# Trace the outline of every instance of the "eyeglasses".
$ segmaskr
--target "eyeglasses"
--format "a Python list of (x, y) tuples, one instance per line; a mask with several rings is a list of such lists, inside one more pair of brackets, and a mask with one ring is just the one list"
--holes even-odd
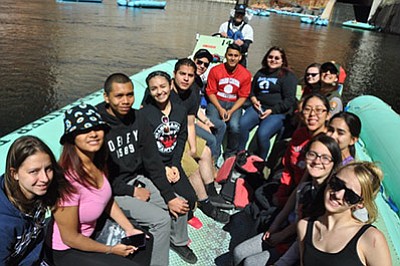
[(362, 201), (363, 199), (362, 197), (357, 194), (352, 190), (346, 187), (345, 183), (335, 175), (333, 175), (329, 181), (328, 184), (331, 189), (336, 192), (344, 189), (345, 191), (344, 195), (344, 199), (349, 205), (353, 205), (358, 203)]
[(317, 154), (316, 152), (312, 151), (308, 151), (305, 156), (307, 160), (315, 161), (318, 157), (323, 165), (327, 165), (330, 164), (333, 160), (331, 156), (324, 154)]
[(269, 57), (267, 58), (272, 60), (273, 59), (277, 61), (282, 60), (282, 58), (278, 56), (274, 56), (270, 55), (271, 56), (267, 56)]
[(204, 65), (204, 67), (208, 68), (210, 64), (211, 63), (207, 63), (201, 60), (197, 59), (196, 62), (196, 64), (200, 65), (198, 66)]
[(164, 127), (163, 131), (165, 132), (163, 133), (169, 133), (170, 129), (169, 124), (169, 117), (165, 115), (164, 114), (161, 118), (161, 122), (163, 123)]
[(318, 73), (306, 73), (305, 77), (306, 76), (307, 77), (311, 76), (312, 77), (316, 77), (316, 76), (320, 74)]
[(318, 115), (320, 115), (327, 111), (327, 109), (322, 108), (318, 108), (306, 107), (301, 111), (306, 115), (311, 114), (312, 110), (313, 111)]

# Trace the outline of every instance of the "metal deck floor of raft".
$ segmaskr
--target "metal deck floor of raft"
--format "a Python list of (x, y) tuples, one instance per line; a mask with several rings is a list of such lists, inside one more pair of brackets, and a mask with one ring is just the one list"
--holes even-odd
[[(194, 265), (209, 266), (213, 265), (224, 266), (227, 258), (228, 257), (223, 255), (228, 252), (229, 243), (231, 238), (229, 232), (224, 231), (223, 228), (224, 224), (219, 223), (208, 217), (197, 208), (194, 214), (203, 224), (202, 228), (196, 229), (189, 225), (188, 224), (189, 237), (191, 241), (190, 245), (189, 245), (196, 255), (198, 259), (197, 263)], [(173, 251), (170, 248), (170, 253), (169, 264), (172, 266), (189, 265), (193, 265), (185, 262)], [(235, 213), (237, 211), (232, 210), (227, 212), (231, 214)], [(217, 259), (218, 262), (214, 261)]]

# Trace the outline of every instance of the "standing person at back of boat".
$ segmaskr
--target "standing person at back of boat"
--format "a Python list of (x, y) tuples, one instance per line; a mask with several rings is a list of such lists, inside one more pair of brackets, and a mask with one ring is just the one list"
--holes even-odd
[(236, 44), (240, 47), (243, 56), (239, 63), (245, 67), (247, 66), (247, 54), (250, 44), (254, 41), (253, 34), (253, 28), (245, 21), (246, 9), (247, 6), (244, 4), (236, 4), (234, 11), (234, 16), (229, 19), (229, 21), (225, 22), (220, 26), (219, 31), (222, 37), (233, 39), (235, 44)]
[(251, 87), (251, 73), (238, 62), (242, 59), (241, 48), (235, 44), (230, 44), (225, 52), (226, 62), (216, 66), (211, 69), (208, 78), (206, 92), (210, 102), (207, 107), (207, 114), (213, 120), (222, 120), (228, 125), (228, 135), (226, 151), (224, 157), (226, 158), (236, 153), (238, 148), (240, 131), (240, 127), (239, 123), (242, 112), (242, 107), (250, 93)]
[(293, 72), (288, 67), (288, 63), (285, 51), (281, 47), (274, 46), (268, 50), (261, 62), (262, 67), (255, 75), (252, 82), (252, 89), (250, 95), (250, 99), (253, 106), (248, 107), (240, 120), (240, 129), (239, 150), (244, 150), (249, 137), (249, 133), (255, 126), (259, 125), (257, 132), (258, 154), (261, 158), (266, 159), (270, 146), (270, 138), (283, 127), (286, 116), (292, 112), (294, 108), (296, 91), (297, 79)]
[(321, 65), (320, 73), (321, 81), (320, 79), (321, 84), (320, 93), (324, 95), (328, 98), (330, 106), (330, 114), (333, 115), (342, 111), (343, 111), (343, 104), (341, 96), (338, 90), (339, 88), (339, 79), (340, 67), (336, 66), (333, 62), (327, 62)]

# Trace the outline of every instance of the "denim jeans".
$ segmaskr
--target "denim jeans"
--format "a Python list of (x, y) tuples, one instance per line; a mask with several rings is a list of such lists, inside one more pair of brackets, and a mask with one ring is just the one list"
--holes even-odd
[(212, 123), (214, 124), (214, 128), (215, 130), (211, 133), (197, 125), (198, 124), (195, 125), (196, 131), (196, 135), (200, 137), (206, 141), (207, 145), (210, 149), (214, 160), (217, 161), (221, 154), (221, 147), (226, 130), (226, 124), (221, 120), (217, 120), (209, 118)]
[[(226, 151), (224, 155), (225, 158), (235, 154), (238, 149), (238, 144), (240, 129), (239, 122), (242, 115), (242, 108), (237, 109), (231, 116), (230, 120), (226, 122), (227, 128), (227, 144)], [(207, 107), (207, 115), (211, 121), (215, 124), (216, 122), (220, 122), (224, 123), (218, 111), (215, 106), (210, 102)], [(228, 102), (219, 100), (220, 106), (227, 110), (231, 109), (235, 102)]]
[(249, 138), (249, 133), (255, 126), (259, 125), (257, 132), (258, 154), (261, 158), (266, 159), (270, 148), (270, 140), (272, 136), (280, 130), (283, 126), (286, 115), (284, 114), (271, 114), (266, 118), (262, 120), (260, 119), (258, 114), (253, 106), (247, 108), (244, 114), (240, 120), (240, 127), (239, 150), (244, 150), (247, 142)]

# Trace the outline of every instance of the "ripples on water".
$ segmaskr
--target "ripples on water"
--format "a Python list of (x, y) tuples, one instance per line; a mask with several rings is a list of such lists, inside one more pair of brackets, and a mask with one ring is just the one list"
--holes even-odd
[[(200, 0), (168, 0), (167, 10), (137, 9), (129, 9), (117, 6), (115, 0), (104, 0), (103, 4), (83, 3), (58, 3), (52, 0), (39, 0), (21, 1), (1, 0), (0, 5), (0, 83), (2, 95), (0, 109), (0, 137), (50, 112), (58, 109), (75, 100), (101, 88), (103, 80), (112, 72), (124, 72), (130, 75), (158, 63), (174, 58), (187, 56), (193, 49), (195, 42), (195, 33), (208, 34), (216, 32), (222, 22), (227, 19), (231, 5)], [(272, 15), (269, 17), (254, 17), (251, 23), (255, 31), (255, 43), (250, 47), (249, 68), (253, 74), (259, 68), (261, 59), (268, 48), (273, 45), (281, 46), (286, 49), (291, 66), (300, 78), (305, 67), (314, 61), (321, 62), (333, 59), (343, 64), (348, 74), (344, 96), (345, 100), (360, 94), (372, 94), (380, 97), (400, 112), (399, 93), (397, 86), (400, 81), (400, 76), (397, 72), (400, 67), (399, 36), (345, 29), (333, 24), (327, 28), (301, 24), (297, 18)]]

